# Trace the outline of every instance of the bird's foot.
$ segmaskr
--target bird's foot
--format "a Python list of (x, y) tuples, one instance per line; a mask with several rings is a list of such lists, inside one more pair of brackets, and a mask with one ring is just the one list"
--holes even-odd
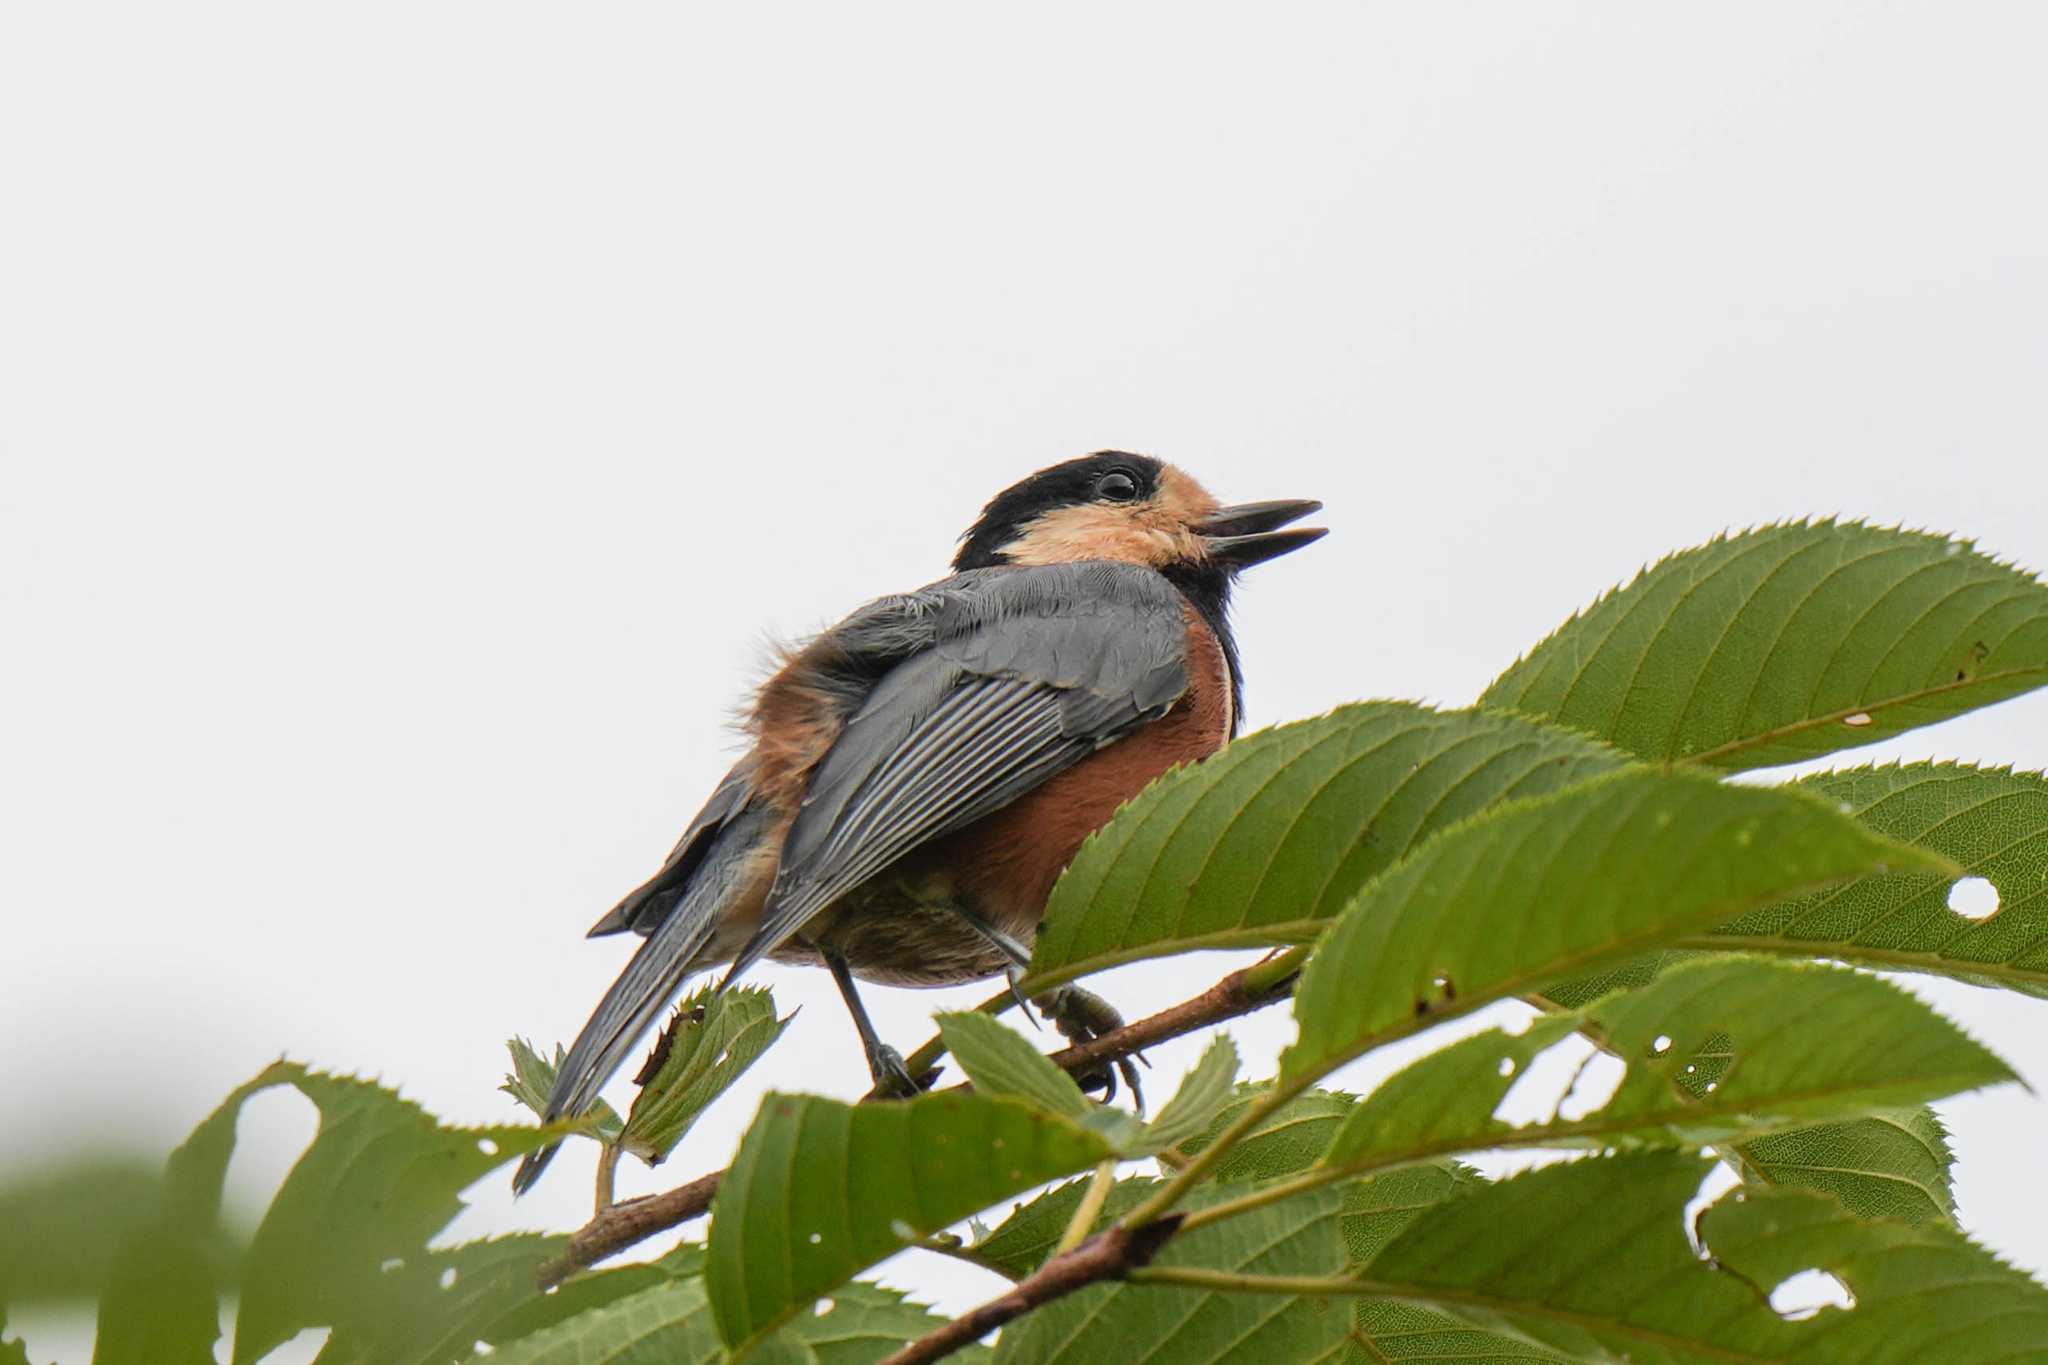
[[(1039, 997), (1034, 1003), (1065, 1037), (1075, 1044), (1085, 1044), (1124, 1026), (1123, 1016), (1107, 1000), (1081, 987), (1066, 985)], [(1102, 1089), (1102, 1103), (1111, 1103), (1117, 1092), (1119, 1075), (1130, 1090), (1135, 1111), (1144, 1114), (1144, 1099), (1135, 1062), (1149, 1063), (1140, 1052), (1077, 1074), (1075, 1078), (1084, 1090)]]
[(895, 1048), (879, 1043), (865, 1049), (867, 1062), (874, 1084), (873, 1096), (888, 1099), (915, 1098), (925, 1087), (910, 1075), (903, 1057)]

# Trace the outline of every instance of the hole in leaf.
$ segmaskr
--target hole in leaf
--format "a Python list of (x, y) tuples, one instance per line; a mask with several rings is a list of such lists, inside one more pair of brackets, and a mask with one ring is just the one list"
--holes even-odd
[(1972, 920), (1987, 920), (2000, 909), (2001, 899), (1998, 889), (1989, 880), (1982, 877), (1968, 877), (1957, 881), (1949, 888), (1946, 905), (1956, 913)]
[(498, 1154), (500, 1149), (496, 1142), (487, 1138), (478, 1140), (477, 1146), (480, 1152), (487, 1156), (494, 1156)]
[(1502, 1059), (1498, 1066), (1498, 1074), (1503, 1077), (1508, 1077), (1514, 1074), (1516, 1067), (1515, 1059), (1508, 1057)]
[(1813, 1317), (1827, 1307), (1854, 1308), (1854, 1296), (1843, 1282), (1831, 1273), (1817, 1269), (1809, 1269), (1787, 1277), (1774, 1288), (1770, 1296), (1771, 1307), (1783, 1317), (1795, 1320)]
[(452, 1289), (458, 1281), (458, 1271), (455, 1267), (451, 1266), (444, 1269), (439, 1278), (439, 1287), (444, 1291)]
[(1869, 726), (1872, 722), (1872, 716), (1868, 713), (1858, 712), (1845, 717), (1843, 723), (1847, 726), (1857, 728)]
[(322, 1326), (304, 1328), (266, 1354), (266, 1358), (272, 1358), (284, 1361), (310, 1361), (319, 1355), (331, 1335), (331, 1328)]
[(1516, 1126), (1548, 1122), (1557, 1114), (1562, 1098), (1570, 1092), (1580, 1071), (1594, 1051), (1592, 1044), (1582, 1037), (1575, 1035), (1558, 1041), (1521, 1064), (1513, 1083), (1492, 1112), (1496, 1120)]
[(818, 1232), (814, 1232), (809, 1235), (808, 1240), (809, 1244), (814, 1246), (822, 1244), (822, 1234)]
[(1569, 1091), (1558, 1106), (1558, 1118), (1568, 1121), (1579, 1120), (1604, 1108), (1614, 1095), (1626, 1073), (1626, 1066), (1620, 1059), (1600, 1051), (1589, 1057), (1579, 1070)]
[(405, 1264), (402, 1258), (393, 1257), (386, 1259), (380, 1263), (380, 1273), (389, 1274), (395, 1273), (403, 1269)]
[(494, 1354), (497, 1348), (482, 1340), (476, 1340), (471, 1349), (472, 1355), (481, 1357)]
[[(1716, 1163), (1706, 1174), (1691, 1201), (1687, 1204), (1683, 1213), (1684, 1229), (1696, 1258), (1709, 1259), (1711, 1255), (1699, 1234), (1699, 1223), (1706, 1211), (1731, 1189), (1738, 1187), (1740, 1183), (1737, 1173), (1725, 1163)], [(1702, 1155), (1713, 1155), (1710, 1150)]]
[(1650, 1050), (1652, 1056), (1662, 1056), (1667, 1054), (1673, 1046), (1673, 1040), (1667, 1035), (1659, 1035), (1653, 1041)]
[(816, 1315), (821, 1317), (833, 1311), (836, 1306), (834, 1300), (827, 1298), (820, 1298), (813, 1307)]

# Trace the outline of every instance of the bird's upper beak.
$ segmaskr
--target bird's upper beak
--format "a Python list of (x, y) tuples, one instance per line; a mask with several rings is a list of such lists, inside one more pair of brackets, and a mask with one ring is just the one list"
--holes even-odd
[(1233, 570), (1242, 569), (1303, 547), (1328, 534), (1326, 528), (1280, 528), (1322, 509), (1322, 502), (1314, 500), (1272, 500), (1223, 507), (1192, 524), (1213, 559)]

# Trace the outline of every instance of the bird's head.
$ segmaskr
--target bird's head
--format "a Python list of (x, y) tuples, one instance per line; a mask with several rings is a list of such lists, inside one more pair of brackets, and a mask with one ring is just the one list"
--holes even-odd
[(1176, 578), (1202, 580), (1221, 590), (1238, 571), (1311, 543), (1327, 533), (1322, 528), (1289, 528), (1289, 524), (1322, 508), (1314, 500), (1283, 500), (1223, 506), (1188, 474), (1156, 458), (1106, 450), (1043, 469), (995, 496), (963, 538), (953, 566), (960, 571), (1003, 565), (1038, 565), (1095, 559), (1136, 562)]

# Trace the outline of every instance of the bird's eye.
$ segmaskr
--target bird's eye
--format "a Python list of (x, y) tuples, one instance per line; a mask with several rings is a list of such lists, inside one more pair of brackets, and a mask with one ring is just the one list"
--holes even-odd
[(1096, 486), (1097, 496), (1108, 501), (1122, 503), (1133, 501), (1138, 493), (1136, 481), (1127, 472), (1113, 471), (1101, 477)]

